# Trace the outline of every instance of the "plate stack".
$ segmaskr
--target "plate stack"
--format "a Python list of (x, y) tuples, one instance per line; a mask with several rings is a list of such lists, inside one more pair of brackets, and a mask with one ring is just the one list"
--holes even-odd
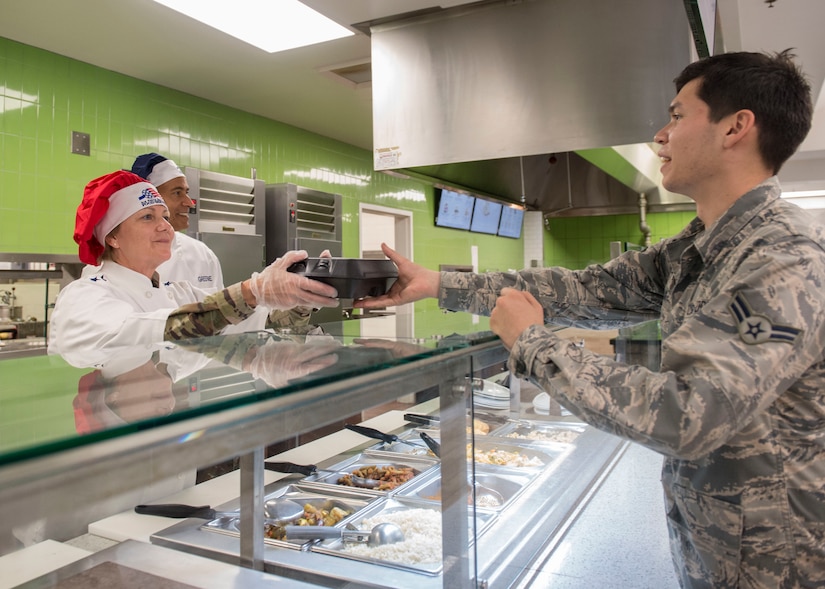
[(478, 379), (473, 379), (473, 402), (476, 407), (495, 409), (508, 409), (510, 406), (510, 392), (509, 388), (503, 386), (486, 380)]

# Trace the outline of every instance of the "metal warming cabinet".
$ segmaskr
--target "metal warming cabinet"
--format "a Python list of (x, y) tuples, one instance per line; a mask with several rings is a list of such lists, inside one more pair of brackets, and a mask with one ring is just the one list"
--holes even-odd
[(323, 250), (328, 249), (333, 257), (342, 257), (341, 214), (341, 195), (319, 191), (287, 183), (266, 185), (266, 260), (269, 264), (288, 250), (305, 249), (311, 257), (318, 257)]
[(195, 207), (190, 210), (190, 224), (187, 234), (201, 240), (212, 249), (220, 261), (225, 285), (233, 284), (247, 278), (254, 272), (262, 270), (265, 266), (265, 227), (264, 200), (265, 184), (262, 180), (235, 176), (187, 167), (185, 173)]

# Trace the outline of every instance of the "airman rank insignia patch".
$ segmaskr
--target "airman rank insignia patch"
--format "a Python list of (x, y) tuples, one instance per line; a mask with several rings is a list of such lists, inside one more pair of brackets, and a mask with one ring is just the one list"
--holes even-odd
[(739, 334), (742, 341), (748, 344), (758, 344), (770, 341), (792, 343), (802, 330), (792, 327), (775, 325), (766, 317), (753, 313), (742, 293), (737, 293), (730, 304), (729, 308), (737, 324)]

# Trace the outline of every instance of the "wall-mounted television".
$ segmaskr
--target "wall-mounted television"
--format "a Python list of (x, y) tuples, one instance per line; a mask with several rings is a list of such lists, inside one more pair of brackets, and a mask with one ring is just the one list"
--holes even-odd
[(440, 189), (435, 216), (435, 225), (441, 227), (469, 230), (471, 225), (473, 208), (475, 200), (474, 197), (446, 189)]
[(494, 235), (498, 232), (500, 218), (502, 210), (502, 204), (480, 198), (476, 198), (470, 229), (473, 232), (485, 233)]
[(504, 206), (502, 210), (498, 231), (498, 236), (520, 239), (524, 214), (524, 209), (512, 206)]

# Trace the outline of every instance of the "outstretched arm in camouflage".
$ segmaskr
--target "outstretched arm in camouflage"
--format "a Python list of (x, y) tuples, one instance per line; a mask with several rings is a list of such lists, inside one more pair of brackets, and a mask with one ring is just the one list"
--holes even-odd
[(497, 334), (507, 348), (511, 349), (518, 338), (524, 330), (533, 325), (543, 325), (544, 317), (542, 306), (530, 292), (509, 288), (503, 288), (490, 317), (490, 329)]
[(438, 271), (429, 270), (410, 261), (382, 243), (382, 249), (385, 254), (398, 268), (398, 276), (397, 280), (386, 294), (376, 297), (359, 300), (354, 302), (354, 307), (358, 308), (373, 309), (399, 305), (431, 297), (438, 297), (440, 285), (440, 275)]

